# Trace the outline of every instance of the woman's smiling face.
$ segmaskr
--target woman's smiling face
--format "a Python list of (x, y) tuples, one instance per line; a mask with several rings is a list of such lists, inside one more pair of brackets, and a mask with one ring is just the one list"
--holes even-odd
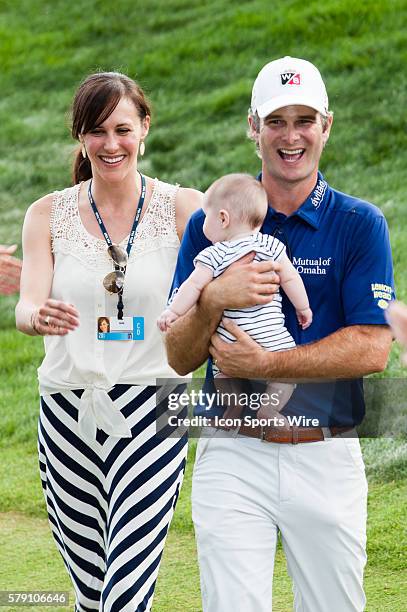
[(100, 321), (99, 328), (102, 333), (107, 333), (109, 330), (109, 325), (106, 319), (103, 319)]
[(98, 176), (104, 180), (110, 182), (122, 181), (129, 172), (134, 172), (137, 167), (137, 159), (140, 142), (147, 136), (150, 120), (148, 115), (142, 121), (132, 100), (126, 97), (122, 97), (116, 107), (110, 115), (101, 125), (82, 135), (81, 139), (92, 167), (93, 177)]

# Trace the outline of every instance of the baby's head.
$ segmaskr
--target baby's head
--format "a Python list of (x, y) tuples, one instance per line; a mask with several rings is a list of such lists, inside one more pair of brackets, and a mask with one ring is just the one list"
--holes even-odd
[(261, 183), (250, 175), (234, 173), (224, 176), (215, 181), (207, 190), (204, 197), (203, 208), (206, 216), (203, 229), (205, 235), (212, 243), (233, 239), (241, 235), (253, 233), (260, 230), (267, 212), (268, 203), (266, 193)]

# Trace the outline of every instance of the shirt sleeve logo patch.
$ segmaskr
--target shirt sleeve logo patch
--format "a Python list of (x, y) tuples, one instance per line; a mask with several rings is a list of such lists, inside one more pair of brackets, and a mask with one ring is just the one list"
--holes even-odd
[(380, 308), (384, 310), (388, 307), (389, 303), (392, 299), (393, 292), (392, 287), (381, 283), (371, 283), (371, 289), (373, 294), (373, 298), (378, 300), (377, 304)]

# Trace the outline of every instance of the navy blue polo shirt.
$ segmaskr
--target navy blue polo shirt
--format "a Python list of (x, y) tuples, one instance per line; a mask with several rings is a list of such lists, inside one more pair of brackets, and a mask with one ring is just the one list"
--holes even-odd
[[(394, 284), (391, 251), (387, 224), (381, 210), (369, 203), (332, 189), (319, 173), (316, 186), (298, 210), (289, 216), (275, 211), (270, 204), (261, 231), (268, 234), (273, 234), (286, 244), (288, 255), (303, 280), (313, 313), (313, 324), (304, 331), (298, 324), (294, 308), (282, 290), (283, 304), (286, 326), (298, 345), (316, 341), (346, 326), (355, 325), (386, 324), (385, 310), (390, 300), (394, 299)], [(364, 415), (363, 388), (361, 380), (299, 385), (282, 413), (318, 418), (322, 426), (335, 425), (355, 425), (361, 422)], [(205, 215), (200, 209), (193, 214), (189, 221), (182, 241), (170, 296), (194, 270), (193, 260), (200, 251), (210, 245), (202, 230)], [(204, 411), (205, 416), (222, 415), (222, 408), (218, 406), (212, 412)], [(209, 360), (207, 372), (207, 388), (211, 390), (211, 365)]]

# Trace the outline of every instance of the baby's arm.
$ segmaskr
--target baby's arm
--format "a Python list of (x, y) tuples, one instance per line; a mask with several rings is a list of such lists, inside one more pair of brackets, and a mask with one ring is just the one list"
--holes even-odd
[(196, 267), (189, 277), (181, 286), (169, 307), (169, 309), (177, 315), (180, 316), (184, 314), (198, 302), (201, 293), (204, 288), (213, 278), (213, 270), (199, 263), (197, 263)]
[(213, 278), (213, 270), (197, 262), (194, 270), (186, 281), (181, 285), (172, 302), (168, 307), (161, 315), (157, 322), (161, 331), (166, 331), (172, 322), (182, 315), (189, 311), (198, 301), (201, 293), (204, 288)]
[(310, 310), (308, 298), (303, 282), (299, 274), (287, 256), (285, 255), (278, 261), (281, 265), (281, 269), (279, 273), (281, 286), (289, 299), (295, 307), (298, 321), (302, 328), (305, 329), (311, 325), (312, 321), (312, 311)]

